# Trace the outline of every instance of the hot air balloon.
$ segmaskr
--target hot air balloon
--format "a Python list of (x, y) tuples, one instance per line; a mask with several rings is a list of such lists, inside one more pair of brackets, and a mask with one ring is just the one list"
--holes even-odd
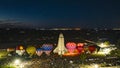
[(95, 46), (92, 45), (88, 47), (89, 51), (92, 53), (96, 50)]
[(24, 46), (19, 45), (21, 46), (17, 46), (16, 49), (16, 53), (21, 56), (25, 53), (25, 51), (23, 47)]
[(39, 56), (41, 56), (43, 52), (43, 49), (42, 48), (38, 48), (37, 50), (36, 48), (36, 54)]
[(25, 48), (21, 45), (19, 46), (18, 47), (17, 45), (16, 50), (23, 50)]
[(66, 45), (67, 48), (70, 53), (73, 53), (75, 51), (76, 47), (76, 43), (72, 42), (68, 42)]
[(53, 45), (51, 44), (43, 44), (42, 47), (43, 51), (49, 56), (53, 48)]
[(36, 50), (37, 49), (33, 46), (28, 46), (26, 49), (27, 52), (30, 56), (31, 57), (35, 54)]
[(8, 51), (4, 49), (0, 49), (0, 57), (6, 57), (7, 56), (9, 52), (6, 52)]
[(77, 50), (80, 52), (78, 53), (82, 53), (84, 50), (84, 43), (78, 43), (77, 46)]
[(77, 46), (79, 46), (83, 47), (84, 45), (84, 43), (78, 43)]

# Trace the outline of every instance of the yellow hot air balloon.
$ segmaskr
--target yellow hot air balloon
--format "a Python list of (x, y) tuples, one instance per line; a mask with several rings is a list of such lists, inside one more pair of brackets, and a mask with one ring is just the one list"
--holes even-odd
[(0, 57), (6, 57), (8, 54), (7, 50), (1, 49), (0, 52)]
[(36, 52), (36, 48), (33, 46), (28, 46), (26, 49), (27, 52), (30, 56), (31, 58)]

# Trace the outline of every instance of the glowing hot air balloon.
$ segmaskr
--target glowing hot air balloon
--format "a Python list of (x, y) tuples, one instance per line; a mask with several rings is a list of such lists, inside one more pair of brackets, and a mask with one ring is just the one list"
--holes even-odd
[(27, 52), (30, 56), (31, 57), (35, 54), (36, 50), (37, 49), (33, 46), (28, 46), (26, 49)]
[(73, 53), (75, 51), (76, 47), (76, 43), (72, 42), (68, 42), (66, 45), (67, 48), (70, 53)]
[(83, 47), (84, 45), (84, 43), (78, 43), (77, 46), (79, 46)]
[(95, 46), (89, 46), (88, 48), (91, 53), (92, 53), (96, 50)]
[(79, 52), (80, 53), (84, 52), (84, 43), (78, 43), (77, 45), (77, 49)]
[(42, 48), (38, 48), (37, 50), (36, 48), (36, 54), (39, 56), (41, 56), (43, 52), (43, 49)]
[(16, 53), (21, 56), (25, 53), (24, 47), (20, 45), (21, 46), (17, 46), (16, 49)]
[(53, 45), (51, 44), (43, 44), (42, 47), (43, 51), (49, 56), (53, 48)]

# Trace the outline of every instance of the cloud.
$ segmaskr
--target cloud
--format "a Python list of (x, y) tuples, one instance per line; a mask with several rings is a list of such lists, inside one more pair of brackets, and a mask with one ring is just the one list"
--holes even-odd
[(35, 26), (32, 24), (27, 22), (23, 22), (14, 20), (0, 20), (0, 27), (3, 28), (8, 28), (6, 27), (13, 28), (33, 28)]

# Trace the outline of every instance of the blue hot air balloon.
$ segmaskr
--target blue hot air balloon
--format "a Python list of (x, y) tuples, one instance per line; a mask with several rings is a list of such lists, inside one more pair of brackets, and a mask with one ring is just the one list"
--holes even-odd
[(36, 50), (36, 54), (39, 56), (41, 56), (43, 52), (43, 49), (41, 48), (37, 48)]
[(43, 51), (48, 55), (50, 55), (51, 50), (52, 52), (53, 46), (52, 44), (43, 44), (42, 47)]
[(43, 44), (42, 47), (43, 50), (45, 51), (49, 50), (48, 51), (53, 49), (53, 45), (51, 44)]

